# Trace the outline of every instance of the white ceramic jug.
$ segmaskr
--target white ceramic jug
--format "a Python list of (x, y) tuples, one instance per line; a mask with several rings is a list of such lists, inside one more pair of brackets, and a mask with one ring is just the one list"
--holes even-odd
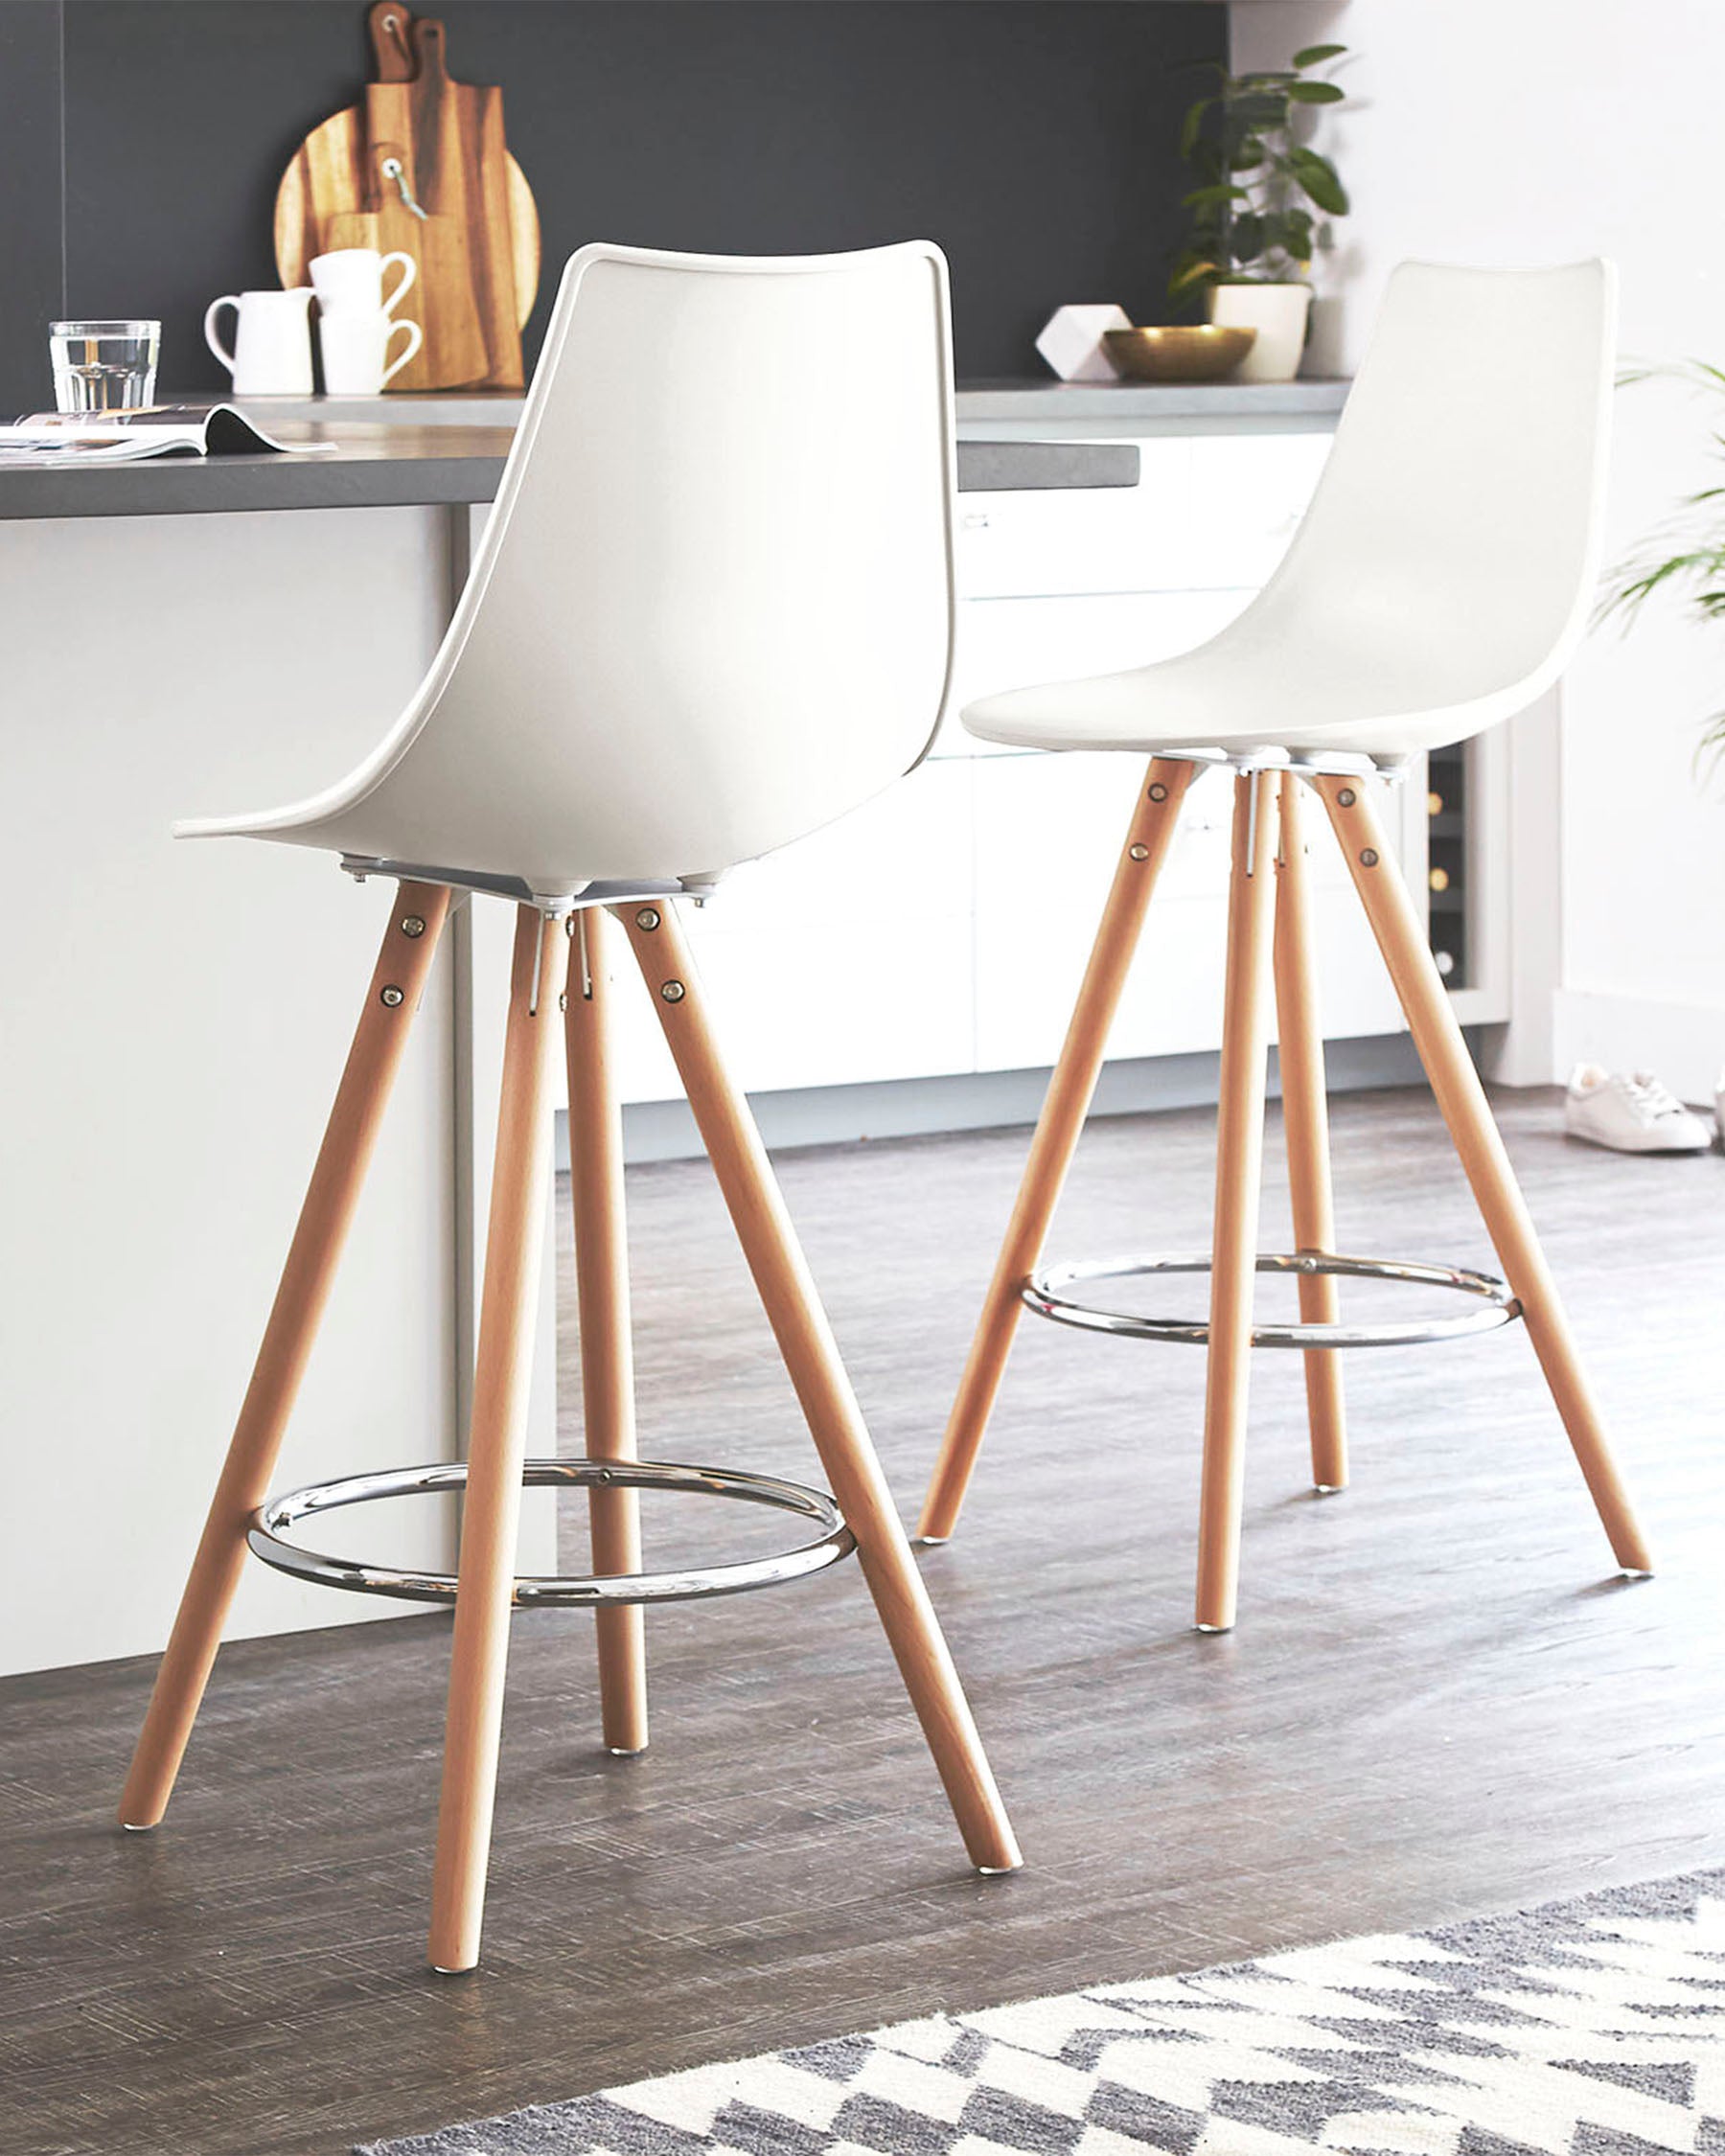
[[(309, 287), (284, 290), (257, 290), (216, 298), (205, 312), (204, 332), (210, 350), (231, 373), (236, 396), (310, 396), (312, 391), (312, 367), (309, 311), (313, 290)], [(220, 309), (234, 307), (238, 318), (234, 348), (230, 351), (219, 342), (215, 324)]]

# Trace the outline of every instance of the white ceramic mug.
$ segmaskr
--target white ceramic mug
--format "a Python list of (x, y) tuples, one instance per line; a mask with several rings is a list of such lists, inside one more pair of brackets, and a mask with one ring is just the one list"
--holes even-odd
[[(418, 269), (413, 258), (403, 250), (383, 254), (375, 249), (345, 247), (312, 258), (309, 271), (322, 312), (391, 313), (415, 281)], [(383, 295), (383, 272), (396, 264), (402, 272), (386, 299)]]
[[(291, 395), (308, 397), (313, 392), (310, 323), (310, 287), (285, 290), (257, 290), (217, 298), (205, 311), (204, 332), (210, 350), (231, 373), (236, 396)], [(224, 347), (217, 336), (216, 322), (219, 310), (229, 306), (237, 310), (237, 329), (233, 350)]]
[[(422, 342), (421, 325), (410, 319), (392, 319), (382, 309), (368, 312), (340, 310), (322, 315), (319, 329), (325, 394), (332, 396), (376, 396), (419, 350)], [(389, 347), (397, 333), (406, 333), (406, 342), (396, 357), (388, 358)]]

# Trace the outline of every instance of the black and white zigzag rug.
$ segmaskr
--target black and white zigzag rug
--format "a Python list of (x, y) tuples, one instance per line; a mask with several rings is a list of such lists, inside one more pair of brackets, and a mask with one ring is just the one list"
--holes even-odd
[(359, 2156), (1281, 2156), (1322, 2148), (1366, 2156), (1725, 2156), (1725, 1871), (1710, 1871), (1412, 1935), (1363, 1938), (1190, 1974), (1146, 1980), (896, 2027), (666, 2076), (424, 2137), (377, 2145)]

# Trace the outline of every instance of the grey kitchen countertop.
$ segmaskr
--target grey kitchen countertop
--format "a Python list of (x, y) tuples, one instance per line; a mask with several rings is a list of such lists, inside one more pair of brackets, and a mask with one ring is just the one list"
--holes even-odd
[(1135, 432), (1145, 423), (1257, 421), (1338, 415), (1346, 402), (1351, 380), (1340, 378), (1304, 378), (1277, 383), (1175, 383), (975, 380), (960, 384), (957, 401), (959, 425), (1025, 421), (1052, 425), (1118, 422), (1124, 431)]
[[(1208, 421), (1270, 420), (1340, 413), (1351, 383), (1343, 378), (1306, 378), (1280, 383), (1195, 383), (1065, 382), (1045, 377), (961, 379), (957, 385), (955, 415), (961, 436), (977, 423), (1042, 421), (1057, 431), (1070, 423), (1118, 422), (1122, 434), (1134, 434), (1145, 424), (1165, 420)], [(516, 424), (524, 401), (519, 391), (456, 391), (342, 399), (272, 399), (256, 401), (259, 414), (304, 420), (479, 426)], [(208, 402), (208, 398), (185, 398), (184, 402)]]
[[(513, 437), (513, 424), (449, 416), (362, 418), (283, 401), (250, 406), (263, 424), (284, 441), (316, 439), (335, 442), (338, 453), (306, 457), (269, 453), (203, 458), (186, 455), (88, 466), (0, 464), (0, 520), (482, 503), (493, 499)], [(1133, 443), (1057, 441), (964, 441), (958, 445), (958, 487), (964, 492), (1134, 487), (1138, 479), (1139, 456)]]
[[(249, 400), (258, 421), (282, 438), (333, 439), (340, 453), (310, 458), (265, 454), (208, 459), (182, 457), (80, 468), (0, 464), (0, 520), (482, 503), (493, 498), (523, 401), (516, 392), (452, 393), (437, 396)], [(1133, 487), (1139, 477), (1137, 441), (1106, 438), (1212, 429), (1230, 432), (1327, 426), (1346, 401), (1346, 380), (1309, 378), (1276, 384), (1064, 383), (1044, 379), (960, 382), (957, 395), (958, 485), (963, 493)]]

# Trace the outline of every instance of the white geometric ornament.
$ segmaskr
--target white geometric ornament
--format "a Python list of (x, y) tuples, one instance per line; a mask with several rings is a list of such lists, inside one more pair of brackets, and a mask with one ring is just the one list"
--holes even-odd
[(1130, 318), (1120, 307), (1112, 305), (1073, 305), (1058, 308), (1034, 341), (1037, 351), (1060, 378), (1069, 381), (1113, 381), (1118, 378), (1101, 341), (1104, 331), (1131, 328)]

